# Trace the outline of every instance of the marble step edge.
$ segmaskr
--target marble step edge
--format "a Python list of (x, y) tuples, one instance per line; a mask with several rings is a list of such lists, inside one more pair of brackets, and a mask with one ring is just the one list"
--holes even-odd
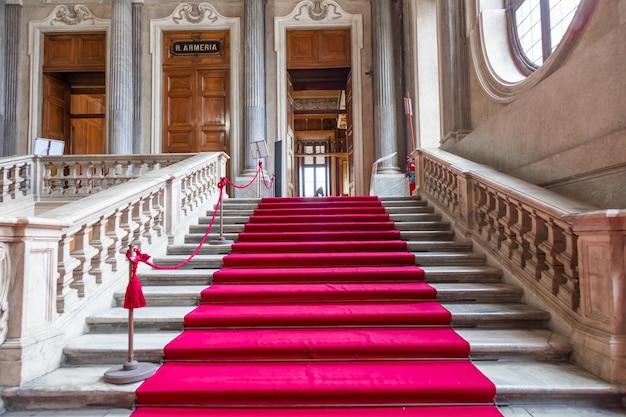
[[(455, 283), (449, 284), (441, 283), (432, 285), (437, 291), (437, 301), (455, 303), (464, 302), (491, 302), (501, 303), (520, 302), (524, 290), (504, 284), (471, 284)], [(200, 292), (209, 285), (170, 285), (168, 286), (143, 286), (143, 293), (149, 306), (196, 305), (200, 303)], [(125, 287), (114, 293), (115, 306), (122, 306), (125, 298)]]
[[(470, 354), (472, 359), (476, 361), (485, 360), (522, 360), (526, 359), (541, 360), (567, 360), (572, 348), (566, 338), (546, 329), (458, 329), (457, 332), (470, 343), (471, 349)], [(125, 333), (109, 334), (88, 333), (72, 340), (64, 347), (65, 364), (71, 366), (105, 364), (127, 361), (128, 349), (128, 337)], [(161, 363), (163, 358), (163, 348), (181, 332), (146, 332), (135, 334), (134, 339), (134, 353), (135, 359), (141, 362)]]
[[(472, 265), (481, 265), (485, 263), (485, 255), (473, 252), (415, 252), (415, 261), (417, 266)], [(219, 268), (223, 267), (223, 255), (217, 254), (198, 254), (181, 268)], [(168, 256), (154, 258), (150, 261), (157, 265), (164, 266), (173, 266), (179, 264), (188, 259), (188, 255), (170, 255)]]
[[(425, 232), (448, 231), (450, 230), (450, 223), (439, 221), (408, 221), (406, 222), (397, 222), (393, 225), (396, 230), (412, 232), (419, 231)], [(225, 222), (223, 225), (223, 231), (227, 233), (240, 233), (244, 231), (245, 222), (230, 224)], [(200, 233), (205, 234), (209, 224), (196, 224), (190, 225), (188, 229), (190, 234), (195, 234)], [(218, 231), (219, 223), (217, 220), (212, 227), (211, 232)]]
[[(400, 231), (400, 239), (408, 242), (429, 240), (448, 241), (454, 241), (454, 232), (447, 230), (437, 230), (433, 231)], [(199, 243), (206, 233), (206, 228), (191, 233), (191, 231), (184, 236), (185, 243)], [(223, 235), (227, 240), (237, 241), (239, 233), (243, 232), (243, 227), (241, 230), (235, 231), (230, 231), (224, 230)], [(216, 240), (220, 235), (218, 227), (216, 226), (208, 235), (207, 240)]]
[[(498, 268), (484, 265), (478, 266), (466, 265), (464, 266), (426, 266), (422, 267), (426, 274), (426, 281), (430, 283), (446, 283), (479, 282), (487, 283), (500, 282), (502, 278), (502, 270)], [(212, 274), (219, 268), (212, 268), (208, 269), (187, 269), (167, 270), (147, 269), (138, 271), (137, 275), (144, 285), (167, 285), (164, 283), (171, 283), (171, 285), (198, 285), (209, 284), (212, 280)]]
[[(407, 250), (410, 252), (426, 252), (435, 251), (458, 252), (472, 252), (472, 242), (452, 241), (435, 241), (415, 241), (407, 242)], [(220, 244), (218, 240), (219, 236), (208, 237), (208, 240), (199, 250), (198, 254), (227, 254), (231, 252), (231, 243)], [(196, 243), (185, 243), (177, 245), (170, 245), (167, 249), (167, 255), (189, 255), (197, 249), (200, 240)], [(224, 236), (225, 239), (235, 241), (232, 239), (228, 239)]]
[[(452, 326), (460, 328), (521, 328), (525, 326), (533, 328), (544, 328), (550, 318), (549, 313), (528, 306), (520, 303), (484, 303), (476, 304), (442, 303), (445, 308), (452, 313)], [(183, 319), (186, 314), (193, 310), (195, 306), (150, 306), (134, 310), (134, 328), (136, 332), (160, 330), (180, 331), (183, 327)], [(86, 318), (86, 324), (90, 331), (96, 333), (109, 333), (125, 331), (128, 327), (128, 310), (121, 307), (114, 307), (98, 314), (93, 315)]]
[[(422, 221), (427, 222), (431, 222), (442, 221), (442, 216), (431, 209), (424, 207), (417, 210), (410, 211), (397, 209), (388, 209), (386, 214), (389, 214), (389, 220), (396, 222), (418, 222)], [(244, 224), (250, 222), (250, 216), (254, 215), (254, 210), (224, 210), (222, 220), (224, 224)], [(209, 224), (213, 218), (213, 212), (209, 212), (205, 216), (198, 217), (198, 224)], [(216, 221), (220, 221), (219, 213), (215, 215)]]
[[(621, 405), (622, 398), (626, 395), (626, 388), (607, 383), (570, 363), (534, 361), (474, 361), (477, 368), (495, 383), (496, 389), (496, 404), (502, 407), (514, 405), (553, 405), (571, 406), (583, 403), (588, 407), (592, 405), (607, 407)], [(134, 392), (142, 382), (120, 385), (115, 385), (104, 382), (102, 377), (106, 371), (120, 364), (113, 363), (109, 365), (100, 365), (73, 367), (63, 367), (19, 387), (6, 389), (3, 393), (5, 404), (9, 410), (68, 409), (110, 408), (133, 408), (135, 399)]]

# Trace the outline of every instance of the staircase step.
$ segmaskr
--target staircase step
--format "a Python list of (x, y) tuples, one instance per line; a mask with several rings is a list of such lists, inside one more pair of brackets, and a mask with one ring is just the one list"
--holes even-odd
[(469, 352), (469, 344), (449, 327), (404, 328), (398, 327), (390, 328), (363, 327), (359, 328), (341, 328), (319, 329), (315, 328), (251, 329), (224, 329), (186, 330), (165, 348), (165, 355), (168, 361), (241, 361), (246, 362), (300, 360), (376, 360), (389, 358), (417, 360), (443, 358), (466, 359)]
[[(455, 330), (463, 338), (470, 343), (470, 354), (473, 360), (549, 360), (566, 361), (572, 349), (566, 338), (546, 329), (501, 329), (464, 328)], [(88, 365), (122, 363), (128, 359), (128, 335), (124, 333), (101, 334), (95, 333), (89, 333), (70, 341), (64, 349), (65, 360), (68, 365)], [(139, 332), (134, 335), (134, 357), (139, 361), (161, 363), (163, 356), (163, 348), (181, 333), (177, 331), (164, 332)], [(249, 332), (261, 333), (255, 340), (269, 344), (268, 335), (262, 330), (249, 329)], [(219, 330), (224, 333), (229, 330)], [(354, 331), (360, 331), (356, 327)]]
[[(523, 304), (512, 303), (506, 304), (475, 304), (471, 305), (444, 303), (443, 306), (452, 313), (452, 323), (454, 327), (499, 328), (521, 328), (525, 326), (529, 328), (540, 328), (545, 327), (550, 314)], [(134, 310), (134, 326), (136, 331), (179, 330), (183, 329), (183, 318), (196, 307), (178, 306), (154, 307), (149, 306)], [(90, 332), (109, 333), (125, 331), (128, 325), (128, 310), (118, 307), (114, 307), (99, 314), (93, 315), (86, 319)]]
[[(410, 241), (409, 242), (403, 241), (406, 245), (406, 250), (410, 252), (444, 252), (470, 252), (472, 248), (471, 242), (443, 241), (424, 241), (420, 242)], [(198, 254), (210, 254), (214, 255), (221, 254), (225, 255), (231, 252), (231, 244), (222, 245), (209, 243), (213, 240), (215, 240), (219, 237), (216, 235), (210, 235), (206, 242), (199, 250)], [(189, 256), (193, 251), (197, 249), (201, 236), (198, 235), (198, 241), (194, 243), (187, 242), (181, 245), (170, 245), (167, 249), (167, 255), (185, 255)], [(231, 235), (224, 238), (236, 243), (238, 240), (238, 235)], [(343, 244), (340, 246), (347, 248), (349, 247)]]
[(187, 328), (262, 327), (272, 328), (279, 327), (321, 327), (344, 326), (384, 326), (389, 324), (410, 326), (433, 325), (437, 326), (448, 325), (450, 321), (450, 313), (437, 302), (433, 301), (405, 302), (389, 301), (391, 302), (355, 302), (264, 304), (259, 303), (241, 304), (202, 304), (184, 317), (184, 323)]
[(423, 282), (379, 283), (310, 284), (305, 282), (297, 284), (273, 284), (269, 285), (249, 284), (221, 284), (217, 283), (201, 291), (201, 303), (298, 303), (302, 302), (313, 303), (341, 302), (402, 301), (433, 300), (437, 294), (434, 288)]
[[(502, 271), (498, 268), (487, 266), (422, 266), (421, 269), (426, 272), (426, 279), (430, 284), (443, 283), (500, 283), (502, 276)], [(138, 272), (138, 276), (144, 286), (155, 285), (209, 285), (213, 278), (213, 274), (220, 268), (207, 268), (205, 269), (180, 269), (164, 271), (160, 270), (147, 270)]]
[[(463, 253), (443, 252), (417, 252), (408, 254), (414, 257), (414, 264), (421, 266), (455, 266), (482, 265), (485, 261), (485, 255), (472, 252)], [(218, 269), (224, 266), (223, 256), (210, 254), (206, 255), (197, 254), (193, 259), (180, 267), (184, 269)], [(159, 257), (151, 260), (154, 264), (162, 266), (173, 266), (181, 264), (188, 259), (189, 255), (171, 255), (173, 256)], [(359, 257), (364, 263), (367, 259), (366, 255), (370, 255), (370, 265), (378, 261), (369, 253), (355, 254), (352, 258), (352, 262), (347, 257), (349, 253), (344, 253), (345, 262), (343, 266), (353, 266), (364, 265), (355, 262)], [(300, 254), (301, 263), (297, 263), (295, 259), (292, 266), (306, 266), (313, 262), (312, 266), (319, 265), (319, 261), (315, 261), (315, 254)], [(331, 258), (335, 259), (339, 262), (342, 254), (329, 254)], [(399, 265), (394, 260), (389, 258), (389, 265)], [(259, 255), (257, 260), (261, 262), (262, 256)], [(407, 264), (403, 260), (400, 264)], [(407, 255), (403, 254), (402, 256), (398, 255), (399, 258)]]
[[(605, 382), (573, 365), (564, 362), (538, 363), (531, 361), (476, 361), (475, 366), (496, 384), (496, 403), (501, 405), (500, 409), (506, 417), (514, 417), (532, 415), (539, 417), (565, 417), (569, 416), (592, 417), (614, 417), (626, 415), (621, 403), (626, 390)], [(5, 405), (8, 410), (55, 410), (78, 409), (82, 411), (77, 414), (51, 414), (55, 416), (75, 416), (87, 417), (90, 409), (122, 408), (131, 409), (135, 404), (135, 391), (141, 382), (122, 385), (106, 384), (101, 377), (112, 367), (120, 365), (117, 361), (110, 364), (61, 368), (16, 388), (9, 388), (4, 391)], [(590, 404), (596, 404), (602, 411), (598, 412), (596, 407), (589, 411)], [(551, 414), (560, 408), (568, 414)], [(525, 409), (541, 411), (530, 415)], [(44, 414), (36, 413), (37, 417), (48, 417)], [(546, 409), (548, 414), (540, 413)], [(23, 413), (15, 417), (24, 417)]]
[[(435, 403), (446, 404), (489, 404), (495, 395), (495, 387), (468, 360), (396, 361), (386, 361), (273, 362), (269, 364), (259, 362), (239, 362), (199, 363), (167, 362), (159, 368), (159, 378), (151, 378), (145, 381), (136, 392), (138, 402), (144, 405), (168, 404), (174, 406), (275, 406), (356, 405), (402, 405)], [(173, 383), (163, 384), (165, 380)]]
[[(220, 296), (224, 298), (223, 291), (236, 291), (238, 296), (243, 297), (243, 291), (248, 290), (249, 297), (258, 297), (261, 293), (266, 295), (268, 288), (274, 300), (279, 297), (282, 303), (295, 299), (304, 300), (304, 295), (298, 295), (306, 290), (307, 297), (314, 297), (308, 301), (325, 300), (332, 296), (336, 300), (342, 298), (341, 293), (335, 296), (323, 290), (330, 288), (341, 288), (350, 287), (350, 284), (340, 284), (300, 285), (303, 291), (296, 291), (293, 285), (274, 284), (270, 286), (265, 286), (254, 284), (244, 284), (230, 285), (216, 284), (212, 286), (204, 285), (143, 285), (143, 292), (149, 306), (194, 306), (199, 304), (202, 291), (208, 288), (209, 292), (221, 286)], [(436, 291), (437, 300), (443, 302), (491, 302), (502, 303), (519, 302), (523, 293), (522, 290), (505, 284), (459, 283), (450, 284), (441, 283), (432, 285)], [(428, 285), (424, 283), (413, 282), (413, 283), (383, 283), (358, 284), (358, 288), (388, 287), (387, 292), (383, 291), (379, 294), (371, 292), (350, 294), (350, 299), (369, 300), (374, 295), (379, 299), (390, 299), (388, 293), (396, 288), (402, 288), (393, 294), (394, 299), (414, 300), (424, 296), (421, 287)], [(123, 305), (125, 294), (125, 287), (114, 294), (115, 305), (119, 307)], [(221, 298), (219, 302), (233, 302), (236, 300)], [(405, 288), (410, 286), (416, 287), (415, 289)], [(284, 286), (289, 288), (283, 291)]]

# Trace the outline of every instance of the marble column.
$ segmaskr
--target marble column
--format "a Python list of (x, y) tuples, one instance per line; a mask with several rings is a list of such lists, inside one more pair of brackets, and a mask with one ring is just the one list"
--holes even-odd
[(404, 168), (401, 170), (398, 164), (398, 109), (396, 104), (401, 98), (397, 93), (396, 83), (394, 31), (393, 7), (392, 0), (371, 0), (372, 26), (372, 49), (373, 53), (372, 72), (374, 91), (373, 115), (374, 119), (374, 141), (375, 159), (387, 157), (396, 153), (393, 157), (384, 160), (375, 167), (376, 172), (370, 185), (370, 194), (381, 196), (404, 196), (409, 194), (409, 187)]
[(244, 0), (244, 106), (243, 110), (244, 172), (256, 171), (258, 160), (257, 156), (252, 154), (249, 143), (261, 140), (266, 141), (266, 102), (265, 85), (266, 81), (265, 72), (265, 6), (266, 0)]
[[(391, 0), (372, 0), (372, 33), (373, 65), (372, 72), (374, 88), (374, 117), (375, 159), (384, 157), (398, 151), (398, 141), (396, 111), (396, 98), (394, 56), (392, 6)], [(397, 156), (380, 163), (378, 173), (399, 173)]]
[(132, 7), (132, 37), (133, 41), (132, 60), (133, 74), (132, 72), (133, 86), (133, 112), (132, 135), (132, 150), (134, 154), (141, 154), (143, 141), (142, 108), (142, 90), (143, 74), (142, 70), (143, 42), (143, 14), (144, 4), (142, 0), (133, 0)]
[(465, 8), (463, 3), (452, 0), (438, 2), (440, 59), (441, 97), (442, 143), (449, 141), (457, 142), (471, 132), (471, 125), (468, 40), (465, 28)]
[(4, 132), (5, 110), (5, 70), (5, 64), (6, 60), (5, 53), (5, 45), (6, 39), (5, 30), (6, 26), (5, 19), (5, 0), (0, 0), (0, 157), (4, 156)]
[(132, 34), (132, 9), (131, 0), (112, 0), (112, 10), (110, 52), (109, 106), (108, 122), (109, 140), (109, 154), (130, 154), (134, 151), (132, 141), (133, 129), (132, 125), (133, 117), (133, 64), (132, 51), (133, 45)]
[(19, 106), (18, 100), (19, 72), (19, 63), (20, 47), (15, 47), (7, 48), (8, 45), (14, 46), (22, 44), (20, 35), (22, 6), (19, 4), (7, 4), (5, 7), (5, 42), (4, 46), (5, 68), (5, 89), (0, 91), (5, 91), (4, 104), (5, 113), (4, 117), (3, 148), (2, 152), (4, 156), (9, 156), (17, 154), (17, 114)]

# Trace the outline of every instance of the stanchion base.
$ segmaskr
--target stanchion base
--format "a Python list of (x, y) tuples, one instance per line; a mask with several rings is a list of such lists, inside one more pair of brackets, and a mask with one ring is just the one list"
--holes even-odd
[(156, 370), (156, 365), (151, 363), (133, 361), (131, 362), (126, 362), (122, 365), (111, 368), (104, 373), (104, 381), (113, 384), (127, 384), (144, 380), (155, 374)]
[(234, 243), (233, 240), (228, 240), (221, 236), (220, 238), (212, 240), (209, 241), (209, 244), (216, 245), (223, 245), (232, 244)]

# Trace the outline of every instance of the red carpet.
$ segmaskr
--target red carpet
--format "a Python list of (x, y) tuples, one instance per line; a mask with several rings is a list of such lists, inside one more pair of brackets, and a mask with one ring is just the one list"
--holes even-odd
[(307, 199), (287, 198), (263, 199), (224, 261), (224, 267), (214, 274), (212, 286), (201, 292), (201, 304), (184, 318), (185, 331), (165, 347), (165, 361), (155, 375), (144, 382), (136, 392), (138, 408), (131, 417), (189, 416), (244, 417), (320, 416), (373, 417), (489, 417), (502, 416), (494, 405), (495, 387), (468, 359), (469, 345), (450, 326), (451, 314), (437, 302), (435, 289), (425, 282), (424, 272), (418, 266), (376, 197), (328, 197)]

